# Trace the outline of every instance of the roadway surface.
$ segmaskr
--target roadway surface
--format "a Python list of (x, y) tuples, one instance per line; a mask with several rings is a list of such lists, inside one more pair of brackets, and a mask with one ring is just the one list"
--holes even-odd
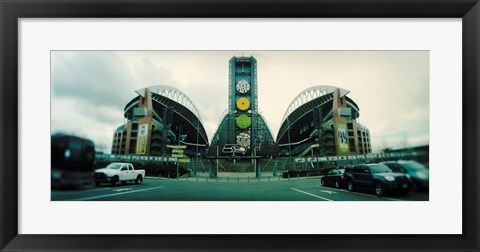
[(372, 190), (361, 190), (354, 192), (349, 192), (345, 189), (338, 189), (320, 186), (320, 177), (289, 179), (291, 180), (277, 178), (271, 181), (255, 181), (243, 182), (232, 181), (226, 182), (186, 180), (147, 178), (139, 185), (130, 182), (125, 185), (118, 185), (114, 187), (106, 184), (98, 187), (92, 186), (80, 189), (51, 190), (51, 201), (413, 201), (429, 201), (428, 192), (412, 192), (406, 195), (391, 194), (384, 197), (377, 197)]

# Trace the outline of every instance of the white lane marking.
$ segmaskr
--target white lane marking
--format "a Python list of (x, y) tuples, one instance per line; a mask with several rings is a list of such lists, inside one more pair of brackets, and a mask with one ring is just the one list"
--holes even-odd
[[(331, 188), (329, 189), (341, 192), (356, 194), (366, 196), (380, 199), (384, 199), (392, 201), (404, 201), (406, 200), (391, 198), (384, 197), (380, 197), (373, 195), (367, 194), (355, 192), (351, 192), (345, 189), (337, 189)], [(315, 187), (324, 188), (323, 186), (319, 185), (318, 185)]]
[(118, 189), (112, 190), (116, 192), (127, 191), (132, 190), (132, 188), (121, 188), (119, 189)]
[(120, 195), (126, 194), (140, 192), (162, 188), (165, 186), (159, 186), (157, 187), (149, 188), (132, 191), (122, 192), (112, 194), (95, 196), (88, 197), (75, 199), (70, 199), (70, 201), (81, 201), (97, 199), (110, 197)]
[(328, 201), (334, 201), (332, 200), (318, 196), (318, 195), (313, 194), (303, 191), (300, 190), (295, 188), (291, 188), (291, 189), (299, 192), (305, 194), (318, 198)]
[[(332, 190), (338, 191), (340, 192), (349, 193), (361, 195), (375, 198), (379, 198), (378, 196), (370, 195), (371, 194), (366, 194), (355, 192), (351, 192), (347, 190), (336, 189), (330, 188)], [(318, 185), (315, 187), (323, 188), (325, 187), (319, 186)]]
[(329, 195), (333, 194), (335, 194), (337, 193), (332, 191), (326, 190), (321, 190), (321, 192), (331, 194)]

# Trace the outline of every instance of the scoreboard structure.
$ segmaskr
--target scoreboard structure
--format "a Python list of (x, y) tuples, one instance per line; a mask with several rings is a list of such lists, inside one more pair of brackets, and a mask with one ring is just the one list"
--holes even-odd
[[(229, 87), (228, 110), (217, 130), (212, 141), (211, 147), (220, 146), (220, 150), (226, 144), (234, 144), (245, 148), (244, 156), (267, 155), (275, 155), (278, 150), (268, 127), (265, 122), (264, 118), (258, 112), (258, 93), (257, 70), (257, 61), (253, 56), (247, 57), (241, 57), (232, 57), (229, 62)], [(216, 153), (212, 150), (208, 150), (210, 154), (215, 154), (222, 155), (225, 153)]]

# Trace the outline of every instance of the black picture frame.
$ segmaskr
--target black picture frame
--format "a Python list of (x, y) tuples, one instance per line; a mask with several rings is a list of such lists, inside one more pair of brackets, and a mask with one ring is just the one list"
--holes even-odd
[[(477, 0), (368, 0), (364, 1), (350, 0), (209, 0), (147, 0), (139, 1), (131, 0), (115, 1), (67, 0), (63, 1), (51, 0), (0, 0), (1, 36), (0, 139), (0, 251), (182, 251), (192, 250), (205, 251), (473, 251), (479, 251), (479, 180), (478, 164), (479, 78), (479, 62), (480, 6)], [(333, 17), (398, 18), (462, 18), (463, 68), (462, 98), (463, 152), (463, 178), (462, 235), (26, 235), (18, 234), (18, 156), (18, 23), (19, 18), (57, 18), (55, 17), (82, 18), (125, 18), (174, 17), (178, 18), (195, 17), (229, 17), (252, 18), (298, 17), (325, 18)]]

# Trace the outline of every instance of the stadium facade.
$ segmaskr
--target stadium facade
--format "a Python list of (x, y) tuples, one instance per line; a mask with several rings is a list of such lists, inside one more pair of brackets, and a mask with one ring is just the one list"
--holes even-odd
[(115, 130), (113, 138), (112, 149), (112, 154), (131, 154), (143, 156), (169, 156), (172, 152), (171, 145), (186, 145), (185, 154), (192, 156), (200, 155), (205, 152), (208, 147), (208, 138), (204, 128), (198, 111), (192, 101), (181, 91), (173, 87), (167, 86), (153, 86), (135, 91), (139, 95), (130, 101), (124, 108), (124, 117), (126, 122)]
[(309, 156), (346, 156), (371, 153), (371, 143), (369, 130), (358, 122), (360, 111), (359, 107), (351, 98), (347, 97), (348, 90), (343, 89), (331, 86), (315, 86), (302, 91), (291, 103), (284, 115), (276, 140), (279, 148), (279, 155), (296, 157)]

